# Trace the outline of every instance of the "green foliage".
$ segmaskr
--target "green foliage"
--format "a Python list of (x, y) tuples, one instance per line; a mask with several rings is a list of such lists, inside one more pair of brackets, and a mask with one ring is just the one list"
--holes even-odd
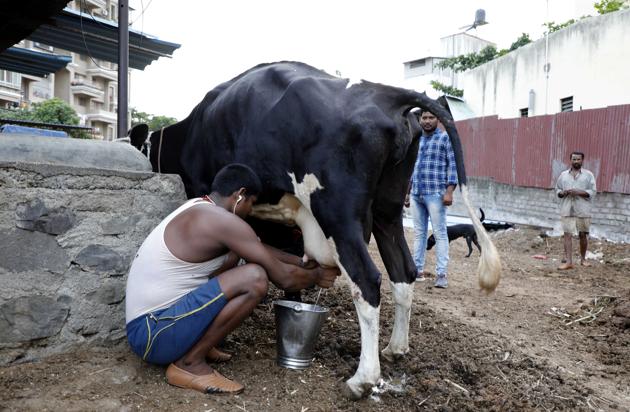
[(38, 103), (33, 103), (31, 111), (33, 120), (41, 122), (62, 124), (69, 125), (79, 125), (79, 117), (74, 109), (64, 101), (58, 98), (54, 98)]
[(531, 43), (532, 41), (530, 38), (529, 34), (525, 33), (521, 33), (523, 34), (514, 42), (511, 45), (507, 52), (512, 51), (518, 48), (527, 44)]
[[(554, 22), (548, 22), (543, 24), (547, 29), (547, 33), (552, 33), (567, 27), (575, 23), (577, 20), (573, 19), (571, 19), (561, 24), (557, 24)], [(590, 16), (585, 16), (581, 18), (589, 17)]]
[(175, 118), (166, 116), (149, 114), (145, 112), (139, 111), (135, 108), (131, 108), (131, 123), (132, 127), (138, 124), (142, 124), (143, 123), (148, 125), (150, 131), (160, 130), (163, 127), (169, 126), (179, 121)]
[(456, 72), (462, 72), (474, 68), (506, 54), (514, 50), (531, 42), (529, 35), (523, 32), (522, 35), (514, 42), (512, 44), (509, 49), (503, 49), (498, 51), (494, 46), (488, 46), (476, 53), (472, 53), (448, 58), (438, 63), (437, 67), (445, 69), (445, 68), (449, 68)]
[[(2, 110), (0, 117), (8, 119), (37, 122), (57, 124), (68, 125), (78, 125), (80, 120), (75, 110), (68, 104), (64, 101), (58, 98), (54, 98), (38, 103), (34, 103), (30, 109), (20, 109)], [(89, 132), (82, 130), (74, 130), (67, 133), (71, 136), (77, 138), (90, 139)]]
[(438, 91), (440, 91), (446, 94), (458, 97), (463, 97), (464, 91), (461, 89), (446, 85), (437, 81), (436, 81), (431, 80), (430, 83), (433, 88)]
[(604, 0), (594, 3), (594, 7), (600, 15), (618, 11), (618, 10), (625, 9), (629, 7), (624, 0)]

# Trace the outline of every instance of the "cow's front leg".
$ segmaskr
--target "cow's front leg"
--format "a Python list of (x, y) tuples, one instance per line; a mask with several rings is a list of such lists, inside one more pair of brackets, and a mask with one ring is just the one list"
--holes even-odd
[[(361, 335), (361, 352), (359, 365), (354, 375), (346, 382), (347, 396), (351, 399), (358, 399), (368, 394), (372, 387), (376, 385), (380, 377), (380, 366), (378, 354), (379, 324), (379, 320), (380, 306), (374, 307), (369, 304), (354, 290), (353, 293), (353, 299), (358, 316)], [(354, 284), (350, 284), (352, 289), (358, 289)]]

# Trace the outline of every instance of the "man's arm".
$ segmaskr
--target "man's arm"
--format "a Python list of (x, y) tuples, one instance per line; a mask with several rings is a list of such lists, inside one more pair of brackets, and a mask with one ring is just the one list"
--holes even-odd
[(449, 137), (446, 141), (447, 161), (447, 172), (446, 191), (443, 197), (443, 203), (446, 207), (452, 205), (453, 201), (453, 193), (455, 189), (458, 182), (458, 177), (457, 173), (455, 157)]
[(218, 240), (229, 249), (248, 262), (258, 264), (265, 269), (271, 281), (280, 288), (287, 291), (296, 291), (310, 287), (316, 284), (321, 287), (326, 288), (331, 287), (340, 272), (337, 268), (324, 269), (318, 266), (312, 269), (305, 268), (300, 266), (301, 259), (296, 256), (292, 256), (296, 264), (287, 264), (278, 259), (259, 241), (251, 227), (238, 217), (230, 215), (223, 221), (222, 230), (218, 231)]

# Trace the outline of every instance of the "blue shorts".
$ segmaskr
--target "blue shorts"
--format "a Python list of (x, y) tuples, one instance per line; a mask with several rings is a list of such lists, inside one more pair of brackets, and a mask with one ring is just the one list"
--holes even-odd
[(217, 279), (213, 278), (206, 283), (185, 295), (170, 307), (142, 315), (126, 324), (127, 338), (132, 350), (145, 361), (155, 364), (165, 365), (178, 360), (194, 346), (204, 334), (214, 319), (226, 304), (227, 300), (221, 289)]

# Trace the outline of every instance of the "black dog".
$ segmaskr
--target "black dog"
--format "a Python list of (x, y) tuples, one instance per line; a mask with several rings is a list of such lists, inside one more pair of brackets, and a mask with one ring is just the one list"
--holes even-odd
[[(472, 224), (456, 224), (458, 225), (447, 226), (447, 231), (448, 239), (449, 243), (457, 238), (464, 237), (467, 243), (469, 251), (468, 255), (465, 256), (468, 257), (472, 254), (472, 244), (473, 242), (481, 254), (481, 248), (478, 242), (476, 233)], [(433, 234), (427, 239), (427, 250), (432, 249), (436, 242)], [(482, 223), (485, 218), (485, 215), (482, 209), (480, 208), (481, 215), (480, 220)]]

